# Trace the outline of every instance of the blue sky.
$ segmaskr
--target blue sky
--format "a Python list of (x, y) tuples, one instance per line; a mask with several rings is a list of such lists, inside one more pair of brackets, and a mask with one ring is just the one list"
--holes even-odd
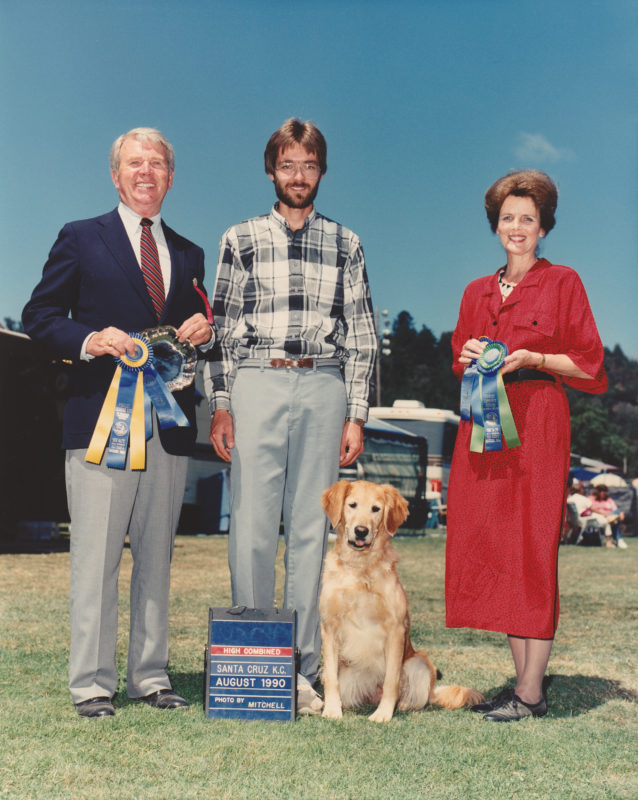
[(495, 0), (294, 0), (179, 0), (55, 0), (1, 0), (0, 5), (0, 59), (3, 123), (0, 138), (4, 161), (0, 225), (3, 285), (0, 317), (17, 317), (39, 276), (53, 241), (65, 221), (103, 214), (118, 200), (108, 173), (108, 150), (118, 134), (141, 124), (160, 128), (174, 145), (177, 158), (175, 182), (164, 203), (163, 216), (171, 226), (206, 249), (208, 290), (213, 288), (219, 238), (228, 225), (269, 210), (275, 195), (263, 168), (263, 149), (269, 136), (288, 116), (311, 118), (328, 140), (328, 170), (317, 197), (317, 209), (355, 230), (363, 241), (375, 307), (388, 310), (391, 319), (403, 308), (437, 335), (455, 326), (462, 289), (473, 278), (493, 271), (505, 261), (498, 240), (490, 232), (483, 209), (484, 190), (505, 171), (526, 166), (547, 170), (560, 187), (557, 226), (544, 242), (542, 255), (580, 271), (605, 344), (638, 359), (638, 95), (638, 4), (633, 0), (539, 0), (530, 3)]

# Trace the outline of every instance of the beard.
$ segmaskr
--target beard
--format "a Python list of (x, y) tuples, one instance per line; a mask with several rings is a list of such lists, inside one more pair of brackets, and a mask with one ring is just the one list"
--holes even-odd
[(284, 187), (275, 175), (274, 179), (274, 183), (276, 194), (280, 202), (291, 208), (298, 209), (303, 209), (312, 205), (317, 194), (319, 186), (319, 179), (314, 186), (304, 182), (303, 187), (308, 190), (305, 194), (293, 193)]

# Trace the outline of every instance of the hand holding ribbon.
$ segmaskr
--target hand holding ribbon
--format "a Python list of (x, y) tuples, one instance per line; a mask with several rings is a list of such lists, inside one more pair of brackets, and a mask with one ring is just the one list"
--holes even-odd
[[(165, 428), (190, 426), (188, 420), (174, 398), (156, 366), (152, 345), (145, 333), (156, 334), (158, 345), (166, 344), (163, 340), (176, 337), (175, 330), (167, 326), (145, 332), (128, 334), (135, 345), (134, 352), (130, 355), (130, 347), (115, 359), (117, 366), (84, 460), (93, 463), (100, 464), (108, 439), (107, 466), (120, 469), (125, 469), (128, 443), (130, 438), (131, 454), (130, 463), (131, 469), (140, 470), (145, 468), (145, 442), (152, 434), (151, 404), (156, 410), (160, 427)], [(190, 347), (196, 364), (196, 353), (191, 345), (183, 343), (179, 347)]]
[(199, 312), (185, 320), (177, 330), (177, 337), (180, 342), (190, 341), (195, 347), (209, 342), (213, 334), (213, 329), (203, 314)]
[(131, 339), (129, 334), (122, 330), (113, 326), (109, 326), (99, 331), (94, 333), (87, 339), (86, 348), (87, 355), (94, 357), (100, 357), (106, 355), (118, 356), (127, 353), (132, 356), (135, 352), (136, 346), (133, 339)]
[(478, 357), (469, 364), (464, 373), (461, 388), (461, 418), (470, 421), (470, 411), (473, 418), (473, 427), (470, 448), (471, 452), (482, 452), (484, 447), (486, 451), (502, 450), (502, 432), (509, 448), (521, 446), (511, 411), (501, 373), (508, 350), (504, 343), (481, 337), (480, 341), (486, 344)]

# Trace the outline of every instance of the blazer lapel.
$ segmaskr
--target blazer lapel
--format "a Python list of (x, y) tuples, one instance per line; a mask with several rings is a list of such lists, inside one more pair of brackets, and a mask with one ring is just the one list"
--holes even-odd
[(142, 273), (124, 226), (116, 209), (99, 220), (98, 225), (100, 226), (99, 233), (105, 244), (113, 256), (116, 263), (128, 280), (144, 305), (155, 315), (154, 308)]
[(163, 318), (175, 295), (184, 278), (185, 265), (184, 264), (184, 250), (180, 245), (173, 232), (162, 220), (162, 225), (171, 261), (171, 276), (170, 285), (166, 300), (162, 317)]

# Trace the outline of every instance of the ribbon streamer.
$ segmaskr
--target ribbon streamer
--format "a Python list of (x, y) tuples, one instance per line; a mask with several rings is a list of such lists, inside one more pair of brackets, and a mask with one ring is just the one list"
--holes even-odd
[(108, 441), (108, 446), (106, 463), (109, 468), (125, 469), (127, 449), (130, 442), (130, 467), (134, 470), (143, 470), (145, 466), (145, 442), (152, 434), (152, 405), (156, 410), (161, 428), (189, 427), (188, 420), (159, 374), (154, 364), (153, 350), (147, 338), (140, 334), (130, 333), (131, 338), (136, 342), (136, 353), (132, 356), (125, 354), (116, 359), (117, 366), (103, 405), (85, 458), (87, 462), (100, 464)]
[(480, 337), (487, 344), (480, 356), (467, 367), (463, 376), (461, 388), (461, 418), (468, 421), (473, 417), (473, 424), (470, 445), (470, 452), (496, 451), (502, 450), (502, 434), (509, 448), (520, 446), (521, 442), (518, 436), (502, 377), (501, 370), (508, 351), (504, 343)]
[(198, 283), (197, 278), (193, 278), (192, 282), (195, 290), (200, 296), (203, 302), (205, 307), (207, 320), (210, 325), (213, 325), (214, 321), (211, 307), (208, 299), (205, 293), (198, 287)]

